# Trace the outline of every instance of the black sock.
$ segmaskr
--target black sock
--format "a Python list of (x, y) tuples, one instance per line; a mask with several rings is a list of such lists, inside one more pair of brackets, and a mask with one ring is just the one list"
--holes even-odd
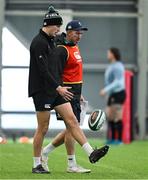
[(118, 140), (121, 141), (122, 141), (122, 135), (123, 127), (122, 120), (119, 121), (115, 123), (115, 128), (118, 134)]
[(111, 129), (112, 125), (112, 121), (108, 121), (107, 134), (107, 138), (108, 140), (112, 139), (112, 127)]
[(112, 122), (112, 140), (115, 140), (116, 128), (115, 124), (116, 123)]
[(110, 122), (111, 132), (111, 140), (115, 140), (115, 126), (113, 121)]

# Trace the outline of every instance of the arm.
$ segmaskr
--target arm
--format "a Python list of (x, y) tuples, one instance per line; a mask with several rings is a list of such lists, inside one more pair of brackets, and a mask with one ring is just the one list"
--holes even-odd
[[(68, 53), (66, 48), (63, 46), (61, 45), (57, 47), (56, 50), (55, 56), (57, 63), (58, 61), (61, 68), (61, 72), (63, 73), (68, 57)], [(61, 96), (65, 97), (63, 98), (69, 101), (73, 98), (73, 93), (72, 93), (67, 90), (71, 89), (71, 87), (67, 87), (65, 86), (61, 88), (61, 85), (58, 89), (57, 87), (57, 90)], [(66, 94), (65, 92), (66, 90)]]
[(59, 85), (51, 73), (49, 72), (48, 67), (48, 58), (49, 58), (47, 54), (47, 48), (46, 44), (42, 43), (36, 45), (36, 49), (34, 51), (35, 57), (37, 64), (39, 70), (42, 77), (51, 85), (56, 89)]
[[(50, 72), (48, 69), (48, 58), (51, 58), (49, 57), (48, 57), (46, 53), (47, 49), (46, 44), (42, 43), (43, 44), (39, 44), (36, 48), (35, 52), (35, 56), (37, 63), (40, 73), (49, 84), (54, 87), (57, 92), (67, 100), (72, 99), (73, 95), (72, 93), (68, 91), (69, 87), (63, 87), (59, 84), (57, 82), (54, 77)], [(54, 58), (56, 58), (55, 56)]]
[(119, 86), (120, 86), (120, 85), (122, 82), (122, 73), (121, 69), (115, 68), (113, 69), (114, 81), (110, 84), (108, 85), (100, 91), (100, 95), (103, 96), (108, 93), (115, 88)]
[(121, 69), (117, 68), (115, 68), (113, 69), (114, 81), (113, 82), (104, 88), (105, 93), (107, 93), (114, 89), (115, 88), (119, 86), (120, 86), (120, 85), (122, 82), (122, 73)]
[(59, 57), (59, 60), (63, 66), (62, 65), (63, 70), (64, 70), (66, 63), (69, 57), (69, 53), (67, 49), (64, 45), (58, 45), (58, 46), (56, 49), (57, 54), (56, 52), (58, 59)]

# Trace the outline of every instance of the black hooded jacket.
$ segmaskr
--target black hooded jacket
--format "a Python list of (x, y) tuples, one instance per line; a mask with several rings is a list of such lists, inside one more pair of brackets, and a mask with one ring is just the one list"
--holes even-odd
[[(64, 66), (62, 62), (54, 55), (57, 53), (55, 43), (53, 37), (49, 37), (46, 33), (41, 30), (40, 30), (39, 34), (34, 38), (31, 44), (30, 49), (30, 58), (29, 77), (29, 84), (28, 88), (29, 96), (30, 97), (39, 92), (42, 92), (47, 94), (50, 96), (55, 96), (59, 94), (56, 90), (56, 88), (60, 85), (62, 85), (62, 74)], [(62, 56), (62, 52), (60, 52), (61, 57)]]

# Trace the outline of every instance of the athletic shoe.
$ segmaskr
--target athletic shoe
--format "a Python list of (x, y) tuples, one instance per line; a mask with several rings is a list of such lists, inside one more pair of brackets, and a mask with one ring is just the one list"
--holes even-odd
[(118, 140), (113, 140), (115, 141), (111, 144), (114, 145), (122, 145), (124, 143), (122, 141)]
[(110, 145), (114, 143), (114, 140), (107, 140), (105, 144), (106, 144)]
[(40, 165), (36, 166), (38, 167), (32, 168), (32, 173), (41, 174), (49, 174), (50, 172), (45, 170), (42, 166), (40, 163)]
[(92, 171), (90, 169), (86, 169), (78, 165), (73, 167), (68, 167), (67, 170), (68, 173), (89, 173)]
[(43, 152), (41, 154), (41, 162), (42, 166), (45, 170), (49, 172), (48, 163), (48, 156), (45, 156)]
[(109, 149), (109, 146), (107, 145), (103, 146), (102, 148), (98, 149), (96, 149), (90, 154), (89, 159), (91, 163), (97, 163), (95, 162), (99, 161), (99, 159), (100, 159), (106, 155)]

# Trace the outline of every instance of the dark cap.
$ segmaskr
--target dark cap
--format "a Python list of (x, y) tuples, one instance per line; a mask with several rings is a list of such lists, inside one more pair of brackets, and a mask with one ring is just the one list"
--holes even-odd
[(57, 10), (55, 10), (53, 6), (49, 6), (48, 11), (45, 15), (43, 25), (44, 27), (50, 25), (62, 25), (63, 23), (62, 17), (60, 16)]
[(66, 31), (71, 30), (78, 31), (82, 31), (80, 30), (85, 31), (89, 30), (88, 29), (88, 28), (82, 26), (81, 22), (77, 20), (73, 20), (69, 22), (66, 27)]

